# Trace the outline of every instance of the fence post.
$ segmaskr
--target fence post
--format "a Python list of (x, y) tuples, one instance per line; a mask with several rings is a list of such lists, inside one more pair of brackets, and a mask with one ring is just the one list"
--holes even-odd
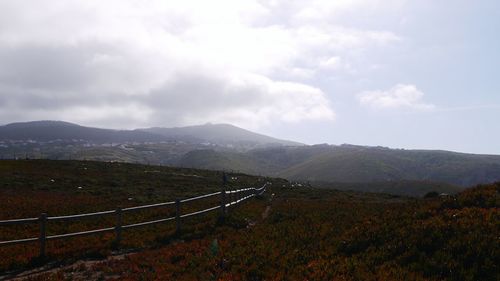
[(175, 201), (176, 215), (175, 219), (176, 223), (176, 227), (175, 234), (176, 236), (180, 234), (181, 226), (181, 205), (180, 205), (181, 203), (179, 199), (176, 199)]
[(41, 260), (45, 259), (46, 255), (46, 232), (47, 214), (45, 213), (41, 213), (39, 219), (40, 230), (39, 241), (40, 247), (39, 256)]
[(231, 206), (230, 204), (232, 203), (232, 194), (230, 190), (228, 191), (230, 192), (226, 191), (225, 194), (225, 203), (230, 205), (227, 207), (225, 207), (225, 213), (228, 214), (230, 212)]
[(226, 212), (226, 192), (224, 186), (221, 192), (221, 207), (220, 205), (221, 209), (221, 218), (223, 218)]
[(122, 210), (121, 208), (117, 208), (115, 212), (116, 215), (116, 219), (115, 234), (116, 235), (115, 240), (116, 245), (118, 248), (122, 239)]

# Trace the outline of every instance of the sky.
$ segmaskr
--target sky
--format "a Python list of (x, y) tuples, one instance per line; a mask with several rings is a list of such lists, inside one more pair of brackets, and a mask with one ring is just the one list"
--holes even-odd
[(500, 154), (500, 54), (500, 1), (434, 0), (215, 0), (211, 1), (127, 0), (1, 0), (0, 5), (0, 124), (34, 120), (63, 120), (89, 126), (124, 129), (158, 126), (167, 127), (214, 123), (229, 123), (260, 133), (310, 144), (322, 143), (339, 144), (346, 143), (412, 149), (440, 149), (474, 153)]

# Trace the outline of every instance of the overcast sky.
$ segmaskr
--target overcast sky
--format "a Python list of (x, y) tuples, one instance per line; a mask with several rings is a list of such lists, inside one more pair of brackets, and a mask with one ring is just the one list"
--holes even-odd
[(89, 126), (116, 128), (131, 128), (157, 126), (179, 126), (208, 123), (229, 123), (272, 136), (310, 143), (381, 145), (397, 148), (445, 149), (466, 152), (500, 154), (500, 1), (442, 0), (282, 0), (270, 1), (248, 0), (207, 1), (125, 0), (0, 0), (0, 124), (32, 120), (63, 120)]

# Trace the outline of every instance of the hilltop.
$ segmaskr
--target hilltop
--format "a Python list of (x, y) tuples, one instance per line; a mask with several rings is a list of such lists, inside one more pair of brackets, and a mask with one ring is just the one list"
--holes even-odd
[(110, 143), (139, 142), (156, 142), (164, 140), (161, 136), (139, 131), (121, 130), (115, 130), (87, 127), (67, 122), (59, 121), (35, 121), (31, 122), (11, 123), (0, 127), (0, 140), (7, 141), (17, 141), (28, 140), (36, 142), (63, 141), (86, 141), (96, 143)]
[(0, 159), (48, 159), (114, 161), (133, 163), (153, 164), (213, 170), (237, 171), (249, 174), (279, 177), (293, 181), (308, 182), (320, 187), (373, 192), (383, 192), (398, 195), (422, 196), (431, 190), (443, 193), (455, 193), (468, 186), (483, 183), (490, 183), (500, 180), (500, 155), (479, 155), (437, 150), (411, 150), (353, 145), (304, 145), (297, 142), (282, 140), (259, 134), (227, 124), (208, 124), (197, 126), (170, 128), (150, 128), (131, 130), (114, 130), (86, 127), (70, 123), (57, 121), (37, 121), (0, 126)]
[(259, 134), (228, 124), (208, 124), (195, 126), (168, 128), (163, 128), (159, 127), (130, 130), (118, 130), (88, 127), (61, 121), (33, 121), (29, 122), (12, 123), (0, 127), (0, 140), (7, 141), (25, 141), (27, 140), (36, 142), (61, 141), (85, 141), (91, 144), (116, 143), (154, 143), (174, 141), (195, 144), (203, 144), (238, 148), (242, 149), (251, 147), (251, 148), (271, 146), (292, 145), (296, 146), (301, 144), (297, 142), (282, 140)]
[(173, 140), (181, 140), (203, 142), (207, 142), (222, 145), (231, 145), (236, 147), (272, 145), (277, 146), (302, 146), (302, 143), (278, 139), (253, 132), (240, 128), (230, 124), (214, 124), (208, 123), (204, 125), (182, 127), (168, 128), (161, 128), (159, 127), (143, 129), (138, 129), (141, 131), (163, 136)]

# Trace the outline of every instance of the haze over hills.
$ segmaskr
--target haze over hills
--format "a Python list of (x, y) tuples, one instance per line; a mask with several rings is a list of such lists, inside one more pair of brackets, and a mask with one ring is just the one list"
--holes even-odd
[(379, 147), (371, 147), (348, 145), (335, 146), (331, 145), (315, 145), (313, 146), (269, 148), (252, 150), (244, 153), (223, 152), (200, 150), (189, 152), (180, 161), (180, 166), (204, 168), (217, 167), (217, 169), (229, 169), (235, 167), (244, 172), (278, 176), (293, 180), (303, 180), (315, 182), (344, 183), (363, 183), (407, 181), (416, 181), (439, 182), (465, 187), (476, 184), (494, 182), (500, 180), (500, 156), (467, 154), (445, 151), (392, 149)]
[(259, 134), (250, 131), (228, 124), (214, 124), (208, 123), (204, 125), (168, 128), (161, 128), (157, 127), (138, 130), (164, 136), (170, 139), (184, 139), (201, 142), (208, 141), (212, 143), (223, 144), (259, 145), (273, 145), (271, 144), (290, 146), (299, 146), (303, 144), (297, 142), (282, 140)]
[(96, 128), (81, 126), (76, 124), (60, 121), (34, 121), (30, 122), (25, 122), (8, 124), (0, 127), (0, 140), (25, 140), (42, 141), (65, 140), (83, 140), (98, 143), (154, 142), (169, 141), (180, 141), (192, 143), (208, 143), (216, 145), (231, 146), (235, 146), (240, 148), (249, 147), (285, 145), (302, 145), (300, 143), (278, 139), (255, 133), (227, 124), (208, 124), (196, 126), (169, 128), (150, 128), (131, 130), (116, 130)]
[(151, 128), (131, 130), (115, 130), (86, 127), (62, 121), (34, 121), (28, 122), (16, 123), (0, 126), (0, 158), (37, 158), (60, 159), (80, 159), (104, 161), (115, 161), (162, 164), (175, 166), (186, 153), (196, 150), (209, 148), (218, 151), (244, 152), (256, 148), (277, 147), (287, 145), (303, 145), (299, 143), (282, 140), (255, 133), (228, 124), (213, 124), (176, 128)]
[(76, 124), (60, 121), (33, 121), (29, 122), (12, 123), (0, 127), (0, 140), (30, 140), (37, 141), (72, 140), (84, 140), (98, 143), (121, 142), (141, 142), (160, 141), (164, 139), (160, 136), (141, 131), (119, 130), (115, 130), (87, 127), (81, 126)]
[(385, 192), (404, 195), (412, 194), (419, 196), (430, 190), (438, 190), (444, 192), (454, 192), (465, 187), (482, 183), (488, 183), (500, 180), (500, 156), (467, 154), (446, 151), (394, 149), (351, 145), (304, 145), (296, 142), (281, 140), (255, 133), (227, 124), (213, 124), (176, 128), (151, 128), (131, 130), (114, 130), (85, 127), (70, 123), (58, 121), (36, 121), (0, 126), (0, 158), (11, 158), (85, 159), (90, 160), (135, 162), (218, 170), (238, 171), (246, 173), (282, 177), (290, 180), (311, 182), (316, 185), (344, 189)]

